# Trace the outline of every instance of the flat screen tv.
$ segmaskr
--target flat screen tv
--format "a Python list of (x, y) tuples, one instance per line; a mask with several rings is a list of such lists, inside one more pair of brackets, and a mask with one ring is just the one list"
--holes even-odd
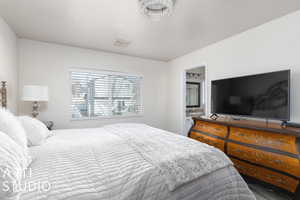
[(239, 116), (270, 119), (285, 121), (290, 121), (290, 70), (286, 70), (284, 71), (280, 71), (268, 73), (225, 79), (212, 81), (211, 89), (212, 101), (212, 113), (217, 114), (234, 115)]

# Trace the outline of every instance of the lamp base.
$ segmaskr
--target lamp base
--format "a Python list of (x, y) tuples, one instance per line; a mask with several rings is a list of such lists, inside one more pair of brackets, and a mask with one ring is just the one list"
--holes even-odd
[(39, 105), (37, 101), (35, 101), (34, 100), (33, 105), (32, 115), (35, 119), (39, 114), (38, 110), (39, 106)]

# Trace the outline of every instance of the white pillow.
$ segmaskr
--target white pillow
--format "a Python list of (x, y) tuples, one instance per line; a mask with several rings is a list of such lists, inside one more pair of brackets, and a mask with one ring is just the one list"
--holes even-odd
[(25, 130), (27, 137), (29, 146), (34, 146), (41, 145), (45, 140), (51, 133), (48, 129), (45, 124), (38, 120), (37, 119), (26, 116), (21, 116), (17, 118), (19, 119)]
[(22, 125), (17, 118), (13, 114), (8, 111), (4, 109), (0, 109), (0, 131), (6, 134), (10, 137), (18, 144), (25, 149), (27, 149), (27, 140), (25, 131)]
[(28, 155), (28, 151), (25, 150), (6, 134), (0, 131), (0, 200), (10, 200), (19, 199), (19, 190), (14, 190), (14, 188), (20, 188), (20, 185), (15, 185), (21, 182), (23, 177), (24, 177), (25, 171), (30, 163), (30, 156)]

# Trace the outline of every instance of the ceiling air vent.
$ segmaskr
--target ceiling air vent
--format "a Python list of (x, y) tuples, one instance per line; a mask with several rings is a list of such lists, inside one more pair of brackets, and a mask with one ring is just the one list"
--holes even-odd
[(130, 41), (123, 39), (116, 39), (114, 43), (114, 46), (119, 47), (125, 48), (129, 46), (131, 43)]

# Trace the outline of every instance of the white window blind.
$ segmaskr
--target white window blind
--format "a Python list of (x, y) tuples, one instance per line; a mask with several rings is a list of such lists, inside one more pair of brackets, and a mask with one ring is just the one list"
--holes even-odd
[(142, 77), (114, 72), (102, 71), (90, 71), (72, 70), (71, 73), (72, 97), (72, 103), (71, 107), (72, 119), (91, 119), (99, 117), (127, 116), (138, 115), (142, 114), (143, 110), (141, 95), (141, 87)]

